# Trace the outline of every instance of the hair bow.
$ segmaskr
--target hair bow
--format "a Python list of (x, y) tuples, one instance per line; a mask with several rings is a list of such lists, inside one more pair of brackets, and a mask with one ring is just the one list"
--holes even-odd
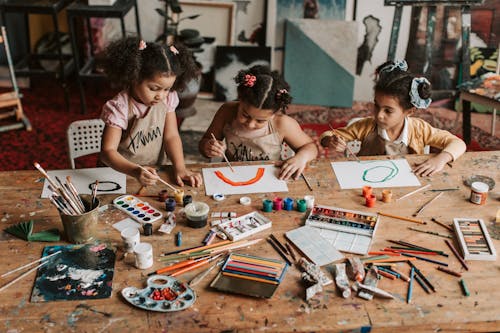
[(250, 74), (246, 74), (244, 78), (244, 85), (248, 87), (253, 87), (256, 81), (256, 77), (255, 76)]
[(145, 49), (146, 49), (147, 45), (147, 44), (144, 40), (140, 40), (138, 49), (141, 51)]
[(390, 72), (397, 68), (402, 71), (406, 71), (408, 70), (408, 66), (406, 61), (404, 60), (395, 60), (394, 63), (388, 64), (381, 69), (380, 69), (379, 73), (386, 72)]
[(278, 96), (281, 96), (288, 93), (288, 90), (283, 88), (284, 89), (280, 89), (277, 93)]
[(173, 45), (172, 44), (169, 48), (169, 49), (174, 55), (178, 55), (179, 53), (178, 49)]
[(410, 101), (412, 105), (419, 109), (425, 109), (429, 106), (432, 101), (432, 99), (430, 98), (424, 99), (420, 97), (418, 90), (419, 85), (423, 83), (425, 83), (430, 84), (428, 80), (424, 77), (417, 77), (412, 79), (411, 88), (409, 93), (410, 99)]

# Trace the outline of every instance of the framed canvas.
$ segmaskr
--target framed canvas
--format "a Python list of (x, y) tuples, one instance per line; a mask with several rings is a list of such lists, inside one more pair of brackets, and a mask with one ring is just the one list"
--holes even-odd
[(266, 38), (265, 34), (266, 30), (265, 22), (266, 2), (262, 0), (258, 1), (244, 0), (233, 0), (236, 6), (235, 23), (235, 46), (247, 46), (251, 45), (260, 46), (266, 46)]
[(220, 101), (229, 101), (237, 99), (236, 84), (233, 79), (237, 74), (239, 70), (245, 69), (257, 65), (270, 65), (271, 49), (268, 47), (241, 46), (225, 47), (218, 46), (216, 51), (215, 62), (215, 92), (214, 99)]

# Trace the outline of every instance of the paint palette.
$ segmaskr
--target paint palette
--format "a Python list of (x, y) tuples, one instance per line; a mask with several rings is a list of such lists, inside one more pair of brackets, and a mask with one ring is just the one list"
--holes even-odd
[(130, 195), (125, 195), (117, 197), (113, 200), (113, 204), (118, 208), (126, 213), (132, 217), (132, 218), (141, 223), (150, 223), (162, 218), (162, 213), (152, 206), (134, 196)]
[(164, 275), (153, 275), (147, 279), (147, 287), (140, 290), (134, 287), (126, 287), (121, 292), (122, 296), (130, 303), (135, 306), (149, 311), (170, 312), (183, 310), (191, 306), (196, 301), (196, 296), (194, 292), (186, 283), (182, 283), (176, 279), (172, 277)]
[(315, 205), (306, 220), (305, 224), (312, 227), (318, 228), (322, 237), (329, 241), (336, 248), (341, 251), (359, 254), (367, 254), (379, 220), (378, 214), (344, 209), (340, 208), (319, 205)]
[(222, 222), (215, 226), (221, 231), (225, 233), (230, 240), (235, 241), (239, 240), (271, 227), (272, 225), (272, 221), (255, 211), (241, 216), (240, 217), (221, 221)]
[(465, 260), (482, 260), (495, 261), (497, 257), (496, 252), (484, 222), (480, 219), (464, 218), (454, 218), (453, 222), (456, 234)]

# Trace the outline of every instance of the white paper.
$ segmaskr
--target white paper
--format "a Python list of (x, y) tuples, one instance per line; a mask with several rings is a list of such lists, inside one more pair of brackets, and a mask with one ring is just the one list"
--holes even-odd
[[(99, 182), (97, 194), (126, 194), (126, 175), (116, 171), (108, 167), (103, 168), (93, 168), (75, 169), (57, 170), (47, 171), (48, 175), (57, 185), (56, 176), (60, 179), (63, 184), (66, 183), (66, 177), (71, 176), (71, 182), (75, 187), (79, 194), (91, 194), (92, 185), (97, 179)], [(50, 198), (51, 192), (48, 188), (49, 182), (45, 179), (43, 190), (40, 198)]]
[[(233, 194), (263, 193), (274, 192), (288, 192), (288, 187), (286, 182), (278, 179), (280, 169), (272, 165), (251, 165), (247, 166), (233, 166), (234, 172), (228, 167), (206, 168), (202, 169), (206, 192), (206, 195), (212, 195), (217, 193), (226, 195)], [(256, 177), (259, 168), (264, 168), (264, 175), (256, 182), (249, 185), (234, 186), (227, 183), (220, 179), (215, 173), (215, 171), (219, 171), (228, 179), (234, 182), (242, 182), (250, 180)]]
[(331, 165), (339, 183), (341, 189), (356, 189), (365, 186), (370, 186), (374, 188), (391, 187), (420, 186), (420, 182), (411, 169), (406, 159), (397, 159), (393, 160), (382, 160), (360, 161), (332, 162)]

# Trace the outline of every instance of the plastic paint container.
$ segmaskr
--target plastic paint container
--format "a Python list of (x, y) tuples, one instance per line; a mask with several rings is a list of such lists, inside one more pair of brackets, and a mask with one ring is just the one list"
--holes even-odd
[(165, 208), (167, 212), (171, 212), (175, 210), (176, 204), (176, 203), (175, 199), (169, 198), (168, 197), (165, 201)]
[(386, 203), (390, 203), (392, 200), (392, 191), (388, 190), (383, 190), (382, 193), (382, 201)]
[(206, 203), (202, 202), (193, 202), (186, 205), (184, 210), (187, 218), (187, 226), (194, 228), (200, 228), (206, 226), (209, 211), (209, 207)]
[(276, 197), (275, 199), (274, 197), (273, 204), (273, 209), (277, 211), (281, 210), (282, 208), (282, 198), (278, 197)]
[(366, 206), (369, 207), (374, 207), (375, 205), (376, 200), (376, 196), (372, 194), (369, 196), (365, 197), (366, 201)]
[(264, 200), (263, 201), (263, 211), (266, 212), (272, 212), (273, 206), (273, 202), (271, 200), (267, 199), (266, 199)]
[(184, 192), (183, 190), (177, 189), (174, 193), (174, 197), (177, 204), (181, 205), (183, 204)]
[(303, 199), (298, 199), (297, 202), (297, 211), (301, 212), (305, 212), (307, 209), (307, 204), (305, 200)]
[(471, 189), (470, 200), (471, 202), (476, 204), (481, 205), (485, 204), (489, 189), (489, 187), (486, 183), (480, 182), (473, 182), (471, 185)]
[(188, 204), (192, 202), (192, 196), (190, 195), (185, 195), (183, 199), (183, 205), (184, 207)]
[(362, 194), (365, 198), (371, 195), (372, 193), (372, 187), (370, 186), (363, 186), (362, 190)]
[(143, 229), (144, 233), (145, 236), (149, 236), (152, 235), (153, 231), (153, 230), (152, 226), (153, 227), (151, 223), (147, 223), (143, 225)]
[(306, 202), (306, 207), (310, 209), (312, 209), (314, 206), (314, 196), (310, 195), (306, 195), (305, 197), (304, 195), (304, 199)]
[(294, 210), (293, 209), (293, 204), (294, 200), (291, 198), (288, 197), (283, 200), (283, 208), (288, 211)]
[(168, 197), (168, 191), (166, 190), (161, 190), (158, 195), (159, 197), (159, 201), (161, 202), (165, 202)]

